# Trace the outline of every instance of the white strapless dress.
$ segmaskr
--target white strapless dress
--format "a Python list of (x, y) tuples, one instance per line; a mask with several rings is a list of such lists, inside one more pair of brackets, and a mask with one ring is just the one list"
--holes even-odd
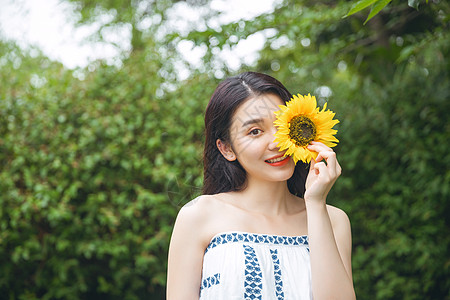
[(271, 300), (275, 299), (312, 300), (310, 256), (307, 236), (286, 236), (240, 232), (226, 232), (218, 234), (213, 237), (204, 254), (200, 300), (225, 300), (250, 299)]

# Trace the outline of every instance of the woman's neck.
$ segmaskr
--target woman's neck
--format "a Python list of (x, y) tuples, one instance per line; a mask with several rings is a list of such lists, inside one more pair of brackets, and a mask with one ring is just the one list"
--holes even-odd
[(293, 210), (291, 209), (293, 196), (289, 191), (286, 181), (276, 182), (270, 182), (248, 181), (245, 189), (240, 192), (243, 200), (240, 205), (247, 210), (267, 216), (276, 216), (286, 214)]

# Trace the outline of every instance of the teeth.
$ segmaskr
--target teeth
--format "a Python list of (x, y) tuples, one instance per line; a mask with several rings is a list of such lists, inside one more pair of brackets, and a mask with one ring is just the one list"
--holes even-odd
[(287, 157), (282, 156), (284, 157), (274, 158), (276, 159), (267, 160), (267, 162), (272, 163), (278, 162), (283, 160)]

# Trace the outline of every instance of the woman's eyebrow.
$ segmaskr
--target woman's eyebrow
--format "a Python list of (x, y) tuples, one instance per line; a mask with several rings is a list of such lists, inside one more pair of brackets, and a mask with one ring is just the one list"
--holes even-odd
[(264, 123), (264, 120), (262, 118), (258, 118), (256, 119), (251, 119), (246, 121), (242, 124), (242, 128), (243, 127), (253, 124), (259, 124)]

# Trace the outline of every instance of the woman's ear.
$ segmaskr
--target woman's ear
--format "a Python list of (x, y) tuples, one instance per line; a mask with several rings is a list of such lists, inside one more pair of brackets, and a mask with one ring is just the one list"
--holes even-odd
[(224, 157), (229, 161), (233, 161), (236, 160), (236, 156), (231, 146), (227, 143), (225, 143), (219, 139), (216, 140), (216, 145), (219, 150)]

